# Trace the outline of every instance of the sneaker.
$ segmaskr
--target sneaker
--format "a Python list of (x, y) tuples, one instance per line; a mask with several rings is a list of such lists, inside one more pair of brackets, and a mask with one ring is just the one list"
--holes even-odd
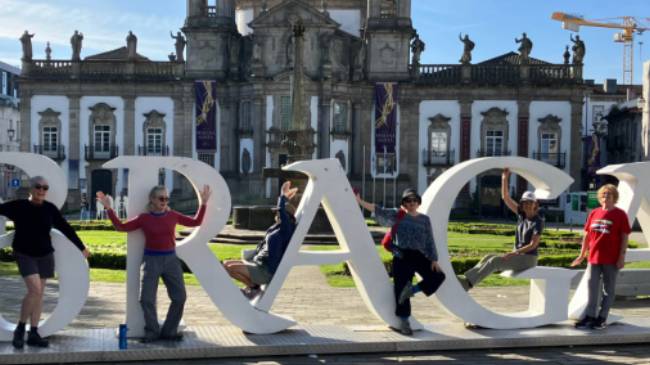
[(401, 334), (408, 336), (411, 336), (413, 333), (408, 318), (404, 319), (403, 317), (401, 320), (400, 318), (400, 326), (399, 330)]
[(468, 291), (473, 288), (473, 286), (466, 277), (465, 275), (457, 275), (457, 279), (458, 279), (461, 285), (465, 291)]
[(24, 346), (25, 341), (24, 339), (25, 331), (25, 327), (23, 326), (17, 326), (14, 332), (12, 344), (13, 344), (14, 348), (18, 349), (22, 349)]
[(574, 324), (575, 328), (580, 329), (586, 329), (591, 328), (591, 326), (592, 322), (596, 320), (595, 318), (589, 316), (585, 316), (585, 317)]
[(413, 288), (412, 283), (408, 282), (405, 286), (400, 293), (398, 300), (398, 304), (400, 305), (404, 304), (407, 300), (413, 296)]
[(599, 317), (595, 319), (589, 324), (589, 328), (594, 329), (600, 330), (601, 329), (605, 329), (607, 326), (606, 318), (600, 317)]
[(30, 330), (28, 334), (27, 345), (31, 346), (42, 347), (48, 347), (49, 345), (49, 341), (45, 339), (44, 339), (39, 335), (37, 331), (34, 331)]
[(254, 288), (246, 287), (240, 289), (242, 293), (247, 299), (252, 300), (256, 298), (261, 292), (261, 289), (257, 288)]

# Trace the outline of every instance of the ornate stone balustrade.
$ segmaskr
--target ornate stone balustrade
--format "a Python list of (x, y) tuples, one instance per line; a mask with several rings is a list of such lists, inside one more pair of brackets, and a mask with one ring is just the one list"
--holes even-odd
[(457, 64), (430, 64), (426, 65), (419, 65), (416, 73), (413, 73), (413, 78), (419, 83), (437, 85), (471, 84), (478, 85), (506, 85), (529, 84), (541, 86), (564, 84), (578, 84), (582, 82), (582, 66), (562, 64), (530, 64), (520, 65), (486, 64), (465, 65)]
[(169, 80), (178, 80), (184, 77), (184, 63), (168, 62), (150, 62), (112, 61), (82, 61), (78, 62), (67, 60), (35, 60), (30, 63), (23, 62), (23, 77), (38, 79), (73, 79), (92, 80), (115, 79), (152, 81)]

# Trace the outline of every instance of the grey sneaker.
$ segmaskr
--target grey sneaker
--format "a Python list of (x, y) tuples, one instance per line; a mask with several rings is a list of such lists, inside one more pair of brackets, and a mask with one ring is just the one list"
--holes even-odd
[(400, 326), (399, 330), (403, 335), (410, 336), (413, 334), (408, 318), (406, 319), (400, 319)]
[(412, 283), (408, 282), (405, 286), (400, 293), (398, 300), (398, 304), (401, 305), (405, 303), (408, 299), (414, 295), (413, 292), (413, 288)]
[(586, 329), (593, 328), (592, 323), (597, 319), (589, 316), (585, 316), (585, 317), (575, 323), (574, 326), (577, 329)]
[(607, 327), (607, 323), (606, 318), (600, 317), (593, 319), (589, 326), (590, 329), (595, 329), (599, 330), (604, 329)]
[(461, 285), (465, 291), (469, 291), (473, 287), (472, 285), (466, 277), (467, 276), (461, 275), (457, 275), (457, 279), (458, 279)]
[(247, 299), (252, 300), (256, 298), (261, 293), (261, 289), (257, 288), (254, 288), (246, 287), (240, 289), (243, 294)]

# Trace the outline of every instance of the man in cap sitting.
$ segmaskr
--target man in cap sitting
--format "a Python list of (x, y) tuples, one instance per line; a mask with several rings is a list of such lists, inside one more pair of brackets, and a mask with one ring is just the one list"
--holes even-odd
[(502, 174), (502, 197), (507, 207), (518, 216), (518, 220), (513, 251), (503, 255), (486, 255), (475, 266), (457, 277), (465, 290), (469, 290), (495, 271), (503, 271), (508, 270), (521, 271), (537, 266), (538, 256), (537, 250), (543, 229), (543, 221), (539, 214), (539, 204), (533, 192), (527, 191), (523, 193), (519, 204), (510, 197), (508, 186), (510, 171), (506, 167)]
[(264, 238), (254, 250), (243, 250), (242, 255), (242, 260), (230, 260), (224, 262), (224, 266), (229, 275), (245, 285), (241, 292), (249, 299), (253, 299), (261, 293), (261, 286), (269, 283), (278, 267), (289, 243), (296, 226), (295, 213), (295, 207), (288, 201), (296, 195), (298, 188), (291, 188), (291, 184), (288, 180), (281, 186), (281, 193), (277, 205), (273, 210), (276, 211), (275, 222), (266, 232)]

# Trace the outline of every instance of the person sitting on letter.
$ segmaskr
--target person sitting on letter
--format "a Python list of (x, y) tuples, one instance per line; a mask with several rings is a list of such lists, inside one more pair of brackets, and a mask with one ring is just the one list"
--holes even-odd
[(291, 188), (291, 184), (288, 180), (281, 186), (281, 193), (277, 205), (272, 209), (276, 211), (275, 222), (266, 232), (264, 238), (254, 250), (243, 250), (242, 255), (242, 260), (229, 260), (224, 262), (224, 267), (231, 277), (243, 283), (245, 287), (241, 289), (244, 295), (249, 299), (253, 299), (261, 293), (261, 286), (269, 283), (278, 267), (294, 232), (296, 226), (295, 213), (295, 207), (288, 202), (297, 192), (298, 188)]
[(515, 235), (515, 243), (514, 250), (504, 255), (486, 255), (475, 266), (457, 277), (465, 290), (469, 290), (495, 271), (503, 271), (507, 270), (522, 271), (537, 266), (538, 254), (537, 250), (543, 229), (543, 221), (539, 215), (539, 204), (533, 192), (529, 191), (524, 192), (518, 205), (510, 196), (508, 186), (510, 172), (507, 167), (502, 174), (502, 197), (506, 205), (518, 218), (518, 222)]

